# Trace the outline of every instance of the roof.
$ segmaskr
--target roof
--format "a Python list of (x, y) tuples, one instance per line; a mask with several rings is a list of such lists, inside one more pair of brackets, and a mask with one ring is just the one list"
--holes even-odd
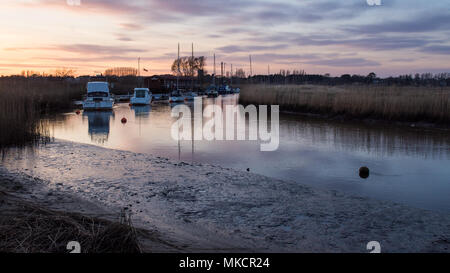
[(93, 92), (105, 92), (109, 93), (109, 91), (108, 82), (88, 82), (87, 85), (87, 89), (88, 93)]

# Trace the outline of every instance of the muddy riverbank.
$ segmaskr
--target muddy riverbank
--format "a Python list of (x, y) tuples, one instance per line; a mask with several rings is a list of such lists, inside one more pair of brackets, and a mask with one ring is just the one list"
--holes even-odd
[[(383, 252), (448, 252), (450, 245), (450, 218), (449, 214), (432, 212), (383, 201), (378, 201), (305, 186), (296, 182), (279, 180), (247, 172), (210, 165), (175, 161), (160, 157), (63, 141), (57, 141), (30, 153), (20, 153), (4, 158), (3, 165), (10, 174), (30, 178), (47, 187), (49, 191), (76, 196), (99, 207), (120, 209), (126, 207), (133, 212), (136, 226), (158, 233), (165, 246), (154, 250), (160, 252), (186, 251), (191, 252), (263, 251), (278, 252), (367, 252), (366, 245), (369, 241), (380, 241)], [(56, 200), (41, 196), (47, 203), (56, 204)]]

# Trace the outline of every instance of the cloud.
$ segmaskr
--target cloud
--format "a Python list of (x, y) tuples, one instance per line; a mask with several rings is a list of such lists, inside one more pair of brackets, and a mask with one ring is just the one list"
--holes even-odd
[(133, 31), (138, 30), (142, 30), (144, 27), (141, 25), (133, 23), (122, 23), (121, 22), (120, 27), (124, 29)]
[(217, 48), (216, 49), (221, 52), (228, 53), (252, 52), (255, 51), (271, 51), (275, 50), (284, 49), (288, 47), (288, 45), (286, 44), (277, 44), (275, 45), (270, 45), (266, 46), (258, 45), (240, 46), (238, 45), (230, 45)]
[(412, 16), (407, 19), (399, 20), (385, 20), (381, 23), (367, 24), (363, 24), (356, 26), (352, 26), (344, 28), (346, 31), (357, 34), (374, 34), (397, 33), (419, 33), (435, 31), (442, 30), (448, 30), (450, 27), (450, 12), (440, 12), (436, 13), (431, 13), (421, 14), (418, 16)]
[(426, 46), (421, 49), (422, 52), (434, 54), (450, 55), (450, 45), (428, 45), (430, 46)]
[(378, 62), (369, 60), (362, 58), (345, 58), (341, 59), (337, 58), (338, 59), (327, 59), (317, 60), (307, 61), (304, 63), (310, 64), (326, 66), (339, 67), (352, 67), (371, 66), (378, 66), (382, 65)]
[(134, 48), (122, 46), (118, 45), (119, 46), (98, 45), (94, 44), (62, 44), (60, 45), (55, 45), (43, 47), (27, 47), (7, 48), (3, 50), (10, 51), (33, 51), (48, 50), (53, 51), (57, 50), (66, 52), (83, 54), (88, 55), (98, 55), (102, 56), (107, 55), (120, 55), (124, 56), (128, 53), (143, 53), (148, 51), (140, 48)]
[(146, 52), (146, 50), (136, 48), (132, 48), (120, 46), (109, 46), (90, 44), (74, 44), (72, 45), (59, 45), (54, 48), (56, 49), (66, 51), (74, 53), (89, 54), (117, 54), (117, 55), (129, 53)]

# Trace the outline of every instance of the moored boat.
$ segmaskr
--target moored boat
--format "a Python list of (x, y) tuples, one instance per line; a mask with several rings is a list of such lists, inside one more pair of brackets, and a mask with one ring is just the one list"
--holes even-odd
[(176, 90), (172, 91), (169, 97), (169, 103), (184, 102), (184, 100), (185, 98), (180, 90)]
[(195, 97), (199, 96), (197, 94), (197, 93), (190, 91), (185, 93), (184, 94), (184, 100), (187, 101), (191, 101), (195, 99)]
[(135, 88), (133, 97), (130, 100), (130, 104), (135, 105), (147, 105), (151, 104), (152, 99), (152, 95), (148, 88)]
[(114, 104), (114, 100), (111, 96), (109, 89), (108, 82), (87, 82), (87, 96), (83, 103), (83, 110), (111, 110)]
[(211, 85), (210, 88), (209, 86), (206, 92), (206, 95), (209, 97), (214, 97), (212, 98), (218, 97), (219, 94), (217, 90), (215, 85)]

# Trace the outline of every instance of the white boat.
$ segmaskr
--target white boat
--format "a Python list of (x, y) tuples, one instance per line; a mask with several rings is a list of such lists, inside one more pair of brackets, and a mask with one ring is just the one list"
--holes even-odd
[(162, 94), (153, 94), (152, 97), (152, 101), (167, 101), (169, 98), (169, 94), (165, 94), (166, 93)]
[(215, 85), (211, 85), (207, 90), (206, 92), (207, 96), (211, 98), (211, 97), (213, 98), (218, 97), (219, 94)]
[(83, 103), (83, 110), (111, 110), (114, 104), (114, 100), (111, 96), (109, 89), (108, 82), (87, 82), (87, 96)]
[(148, 88), (135, 88), (133, 97), (131, 97), (130, 102), (131, 105), (150, 105), (152, 100), (152, 95)]
[(197, 94), (197, 93), (191, 91), (189, 92), (184, 93), (184, 100), (187, 101), (191, 101), (195, 99), (195, 97), (199, 96)]
[(169, 97), (169, 103), (184, 102), (185, 97), (183, 96), (181, 91), (179, 90), (175, 90), (173, 91), (172, 91)]

